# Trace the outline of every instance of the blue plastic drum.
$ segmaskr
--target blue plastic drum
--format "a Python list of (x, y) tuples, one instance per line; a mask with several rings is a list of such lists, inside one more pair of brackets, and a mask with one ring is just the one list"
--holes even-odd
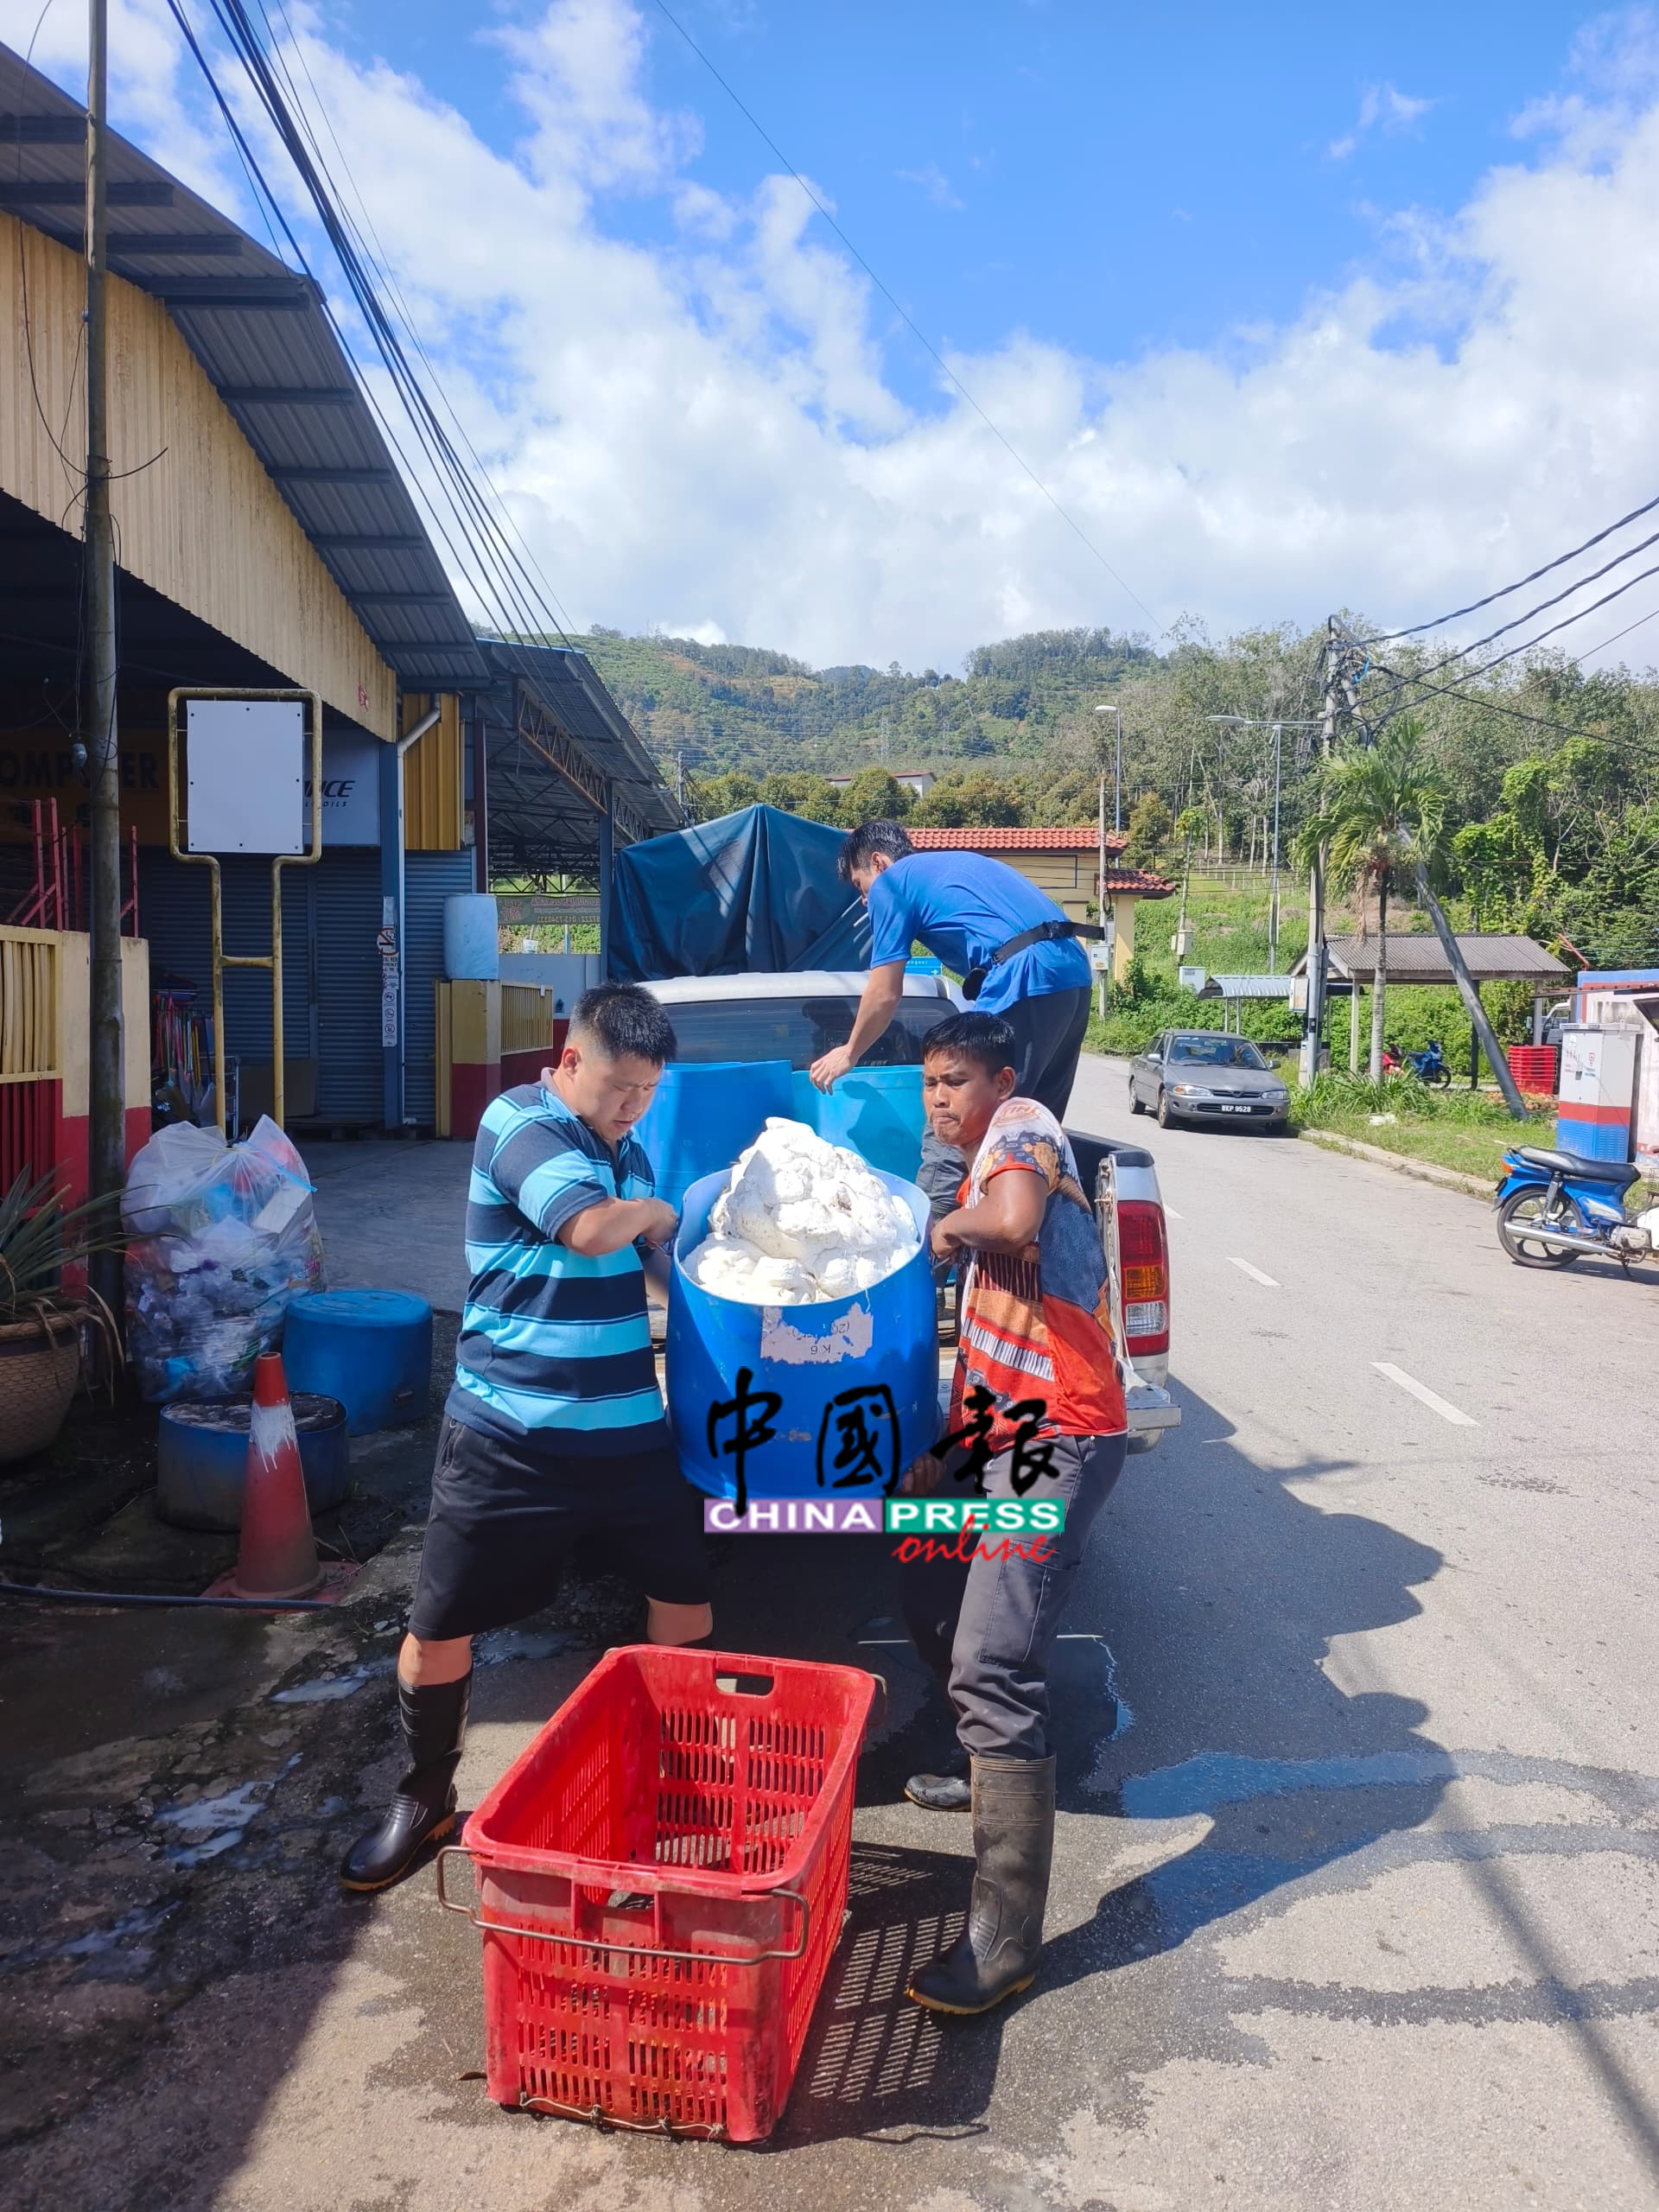
[(309, 1294), (292, 1300), (287, 1309), (282, 1350), (290, 1390), (326, 1394), (345, 1405), (350, 1434), (362, 1435), (423, 1419), (429, 1409), (433, 1331), (432, 1311), (427, 1300), (410, 1294), (391, 1290), (351, 1289)]
[[(229, 1531), (239, 1530), (250, 1434), (251, 1399), (173, 1405), (162, 1408), (158, 1428), (156, 1513), (163, 1521), (182, 1528)], [(296, 1394), (292, 1400), (308, 1505), (314, 1516), (342, 1503), (350, 1488), (349, 1446), (345, 1408), (333, 1397)]]
[(914, 1258), (885, 1281), (849, 1299), (801, 1306), (763, 1307), (712, 1296), (687, 1278), (681, 1262), (706, 1236), (709, 1212), (727, 1177), (715, 1173), (686, 1192), (671, 1281), (666, 1343), (668, 1405), (683, 1473), (703, 1491), (731, 1500), (737, 1494), (734, 1446), (743, 1437), (743, 1483), (749, 1500), (809, 1497), (879, 1498), (940, 1433), (936, 1290), (926, 1250), (928, 1200), (915, 1186), (888, 1173), (880, 1179), (908, 1204), (923, 1240)]
[(701, 1178), (728, 1168), (760, 1134), (767, 1117), (793, 1118), (790, 1063), (780, 1059), (750, 1063), (671, 1063), (664, 1067), (651, 1105), (633, 1131), (652, 1166), (658, 1196), (677, 1207), (689, 1187)]
[(880, 1172), (912, 1182), (919, 1168), (924, 1120), (922, 1103), (922, 1070), (919, 1065), (855, 1068), (838, 1080), (829, 1095), (817, 1090), (806, 1071), (797, 1071), (792, 1078), (795, 1119), (804, 1122), (828, 1142), (849, 1148)]

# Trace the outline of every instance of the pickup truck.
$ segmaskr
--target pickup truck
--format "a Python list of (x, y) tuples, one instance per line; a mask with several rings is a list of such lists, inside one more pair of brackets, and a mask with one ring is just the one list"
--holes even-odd
[[(1181, 1417), (1166, 1388), (1170, 1344), (1170, 1277), (1166, 1220), (1152, 1154), (1137, 1146), (1067, 1130), (1085, 1190), (1090, 1190), (1109, 1271), (1115, 1323), (1131, 1370), (1126, 1378), (1131, 1452), (1150, 1451)], [(691, 1062), (785, 1060), (799, 1071), (849, 1037), (865, 979), (862, 971), (802, 971), (671, 979), (645, 984), (674, 1023), (679, 1059)], [(907, 972), (903, 996), (889, 1028), (866, 1058), (865, 1065), (918, 1065), (927, 1030), (963, 1004), (954, 987), (942, 973)], [(947, 1373), (955, 1320), (941, 1311), (942, 1365)]]

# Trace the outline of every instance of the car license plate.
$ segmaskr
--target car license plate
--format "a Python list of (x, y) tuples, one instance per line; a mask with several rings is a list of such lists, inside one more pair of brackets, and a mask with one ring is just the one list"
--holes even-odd
[(1224, 1104), (1220, 1110), (1224, 1113), (1232, 1114), (1246, 1114), (1252, 1110), (1249, 1106), (1243, 1104)]

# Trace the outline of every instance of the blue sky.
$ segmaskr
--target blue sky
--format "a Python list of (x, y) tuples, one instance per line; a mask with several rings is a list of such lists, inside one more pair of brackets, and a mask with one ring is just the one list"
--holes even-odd
[[(1576, 30), (1605, 11), (1524, 0), (1396, 0), (1379, 12), (1277, 2), (1269, 10), (1218, 4), (1153, 7), (1110, 0), (841, 0), (831, 9), (782, 0), (684, 0), (673, 12), (790, 159), (827, 194), (851, 238), (932, 340), (976, 351), (997, 345), (1013, 324), (1096, 359), (1133, 357), (1167, 346), (1226, 345), (1242, 327), (1281, 321), (1357, 259), (1387, 251), (1386, 218), (1403, 205), (1453, 211), (1487, 168), (1529, 157), (1511, 120), (1562, 79)], [(378, 53), (447, 90), (493, 146), (509, 150), (523, 120), (503, 99), (499, 56), (487, 32), (455, 39), (456, 9), (438, 0), (355, 0), (333, 15), (363, 54)], [(753, 130), (649, 0), (645, 82), (653, 105), (699, 117), (703, 144), (689, 173), (723, 194), (746, 192), (772, 158)], [(659, 202), (619, 193), (607, 218), (618, 234), (660, 241), (671, 230)], [(905, 378), (911, 348), (897, 345), (892, 372)], [(503, 7), (491, 20), (526, 20), (535, 10)], [(930, 372), (910, 357), (918, 397)], [(1369, 91), (1377, 113), (1361, 128)]]
[[(1217, 633), (1350, 608), (1392, 624), (1426, 617), (1508, 581), (1650, 495), (1659, 467), (1659, 26), (1650, 10), (1403, 0), (1367, 19), (1300, 4), (1130, 9), (1110, 0), (678, 0), (676, 12), (1103, 557), (1084, 547), (931, 364), (652, 0), (518, 0), (490, 10), (416, 0), (266, 0), (279, 34), (296, 42), (442, 378), (571, 619), (777, 645), (810, 659), (954, 666), (975, 642), (1020, 629), (1088, 621), (1159, 635), (1184, 616)], [(111, 0), (116, 119), (168, 164), (248, 221), (247, 194), (162, 0)], [(72, 86), (83, 67), (84, 10), (54, 0), (36, 58)], [(1576, 652), (1647, 611), (1632, 595), (1563, 639)], [(0, 38), (26, 43), (40, 0), (0, 0)]]

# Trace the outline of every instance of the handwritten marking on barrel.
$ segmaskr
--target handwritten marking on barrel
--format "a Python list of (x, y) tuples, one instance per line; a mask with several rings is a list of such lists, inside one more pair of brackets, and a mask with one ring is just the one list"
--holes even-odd
[(1243, 1258), (1229, 1255), (1230, 1263), (1263, 1287), (1281, 1287), (1275, 1280)]
[(1478, 1425), (1473, 1418), (1390, 1362), (1373, 1362), (1376, 1370), (1452, 1425), (1471, 1427)]

